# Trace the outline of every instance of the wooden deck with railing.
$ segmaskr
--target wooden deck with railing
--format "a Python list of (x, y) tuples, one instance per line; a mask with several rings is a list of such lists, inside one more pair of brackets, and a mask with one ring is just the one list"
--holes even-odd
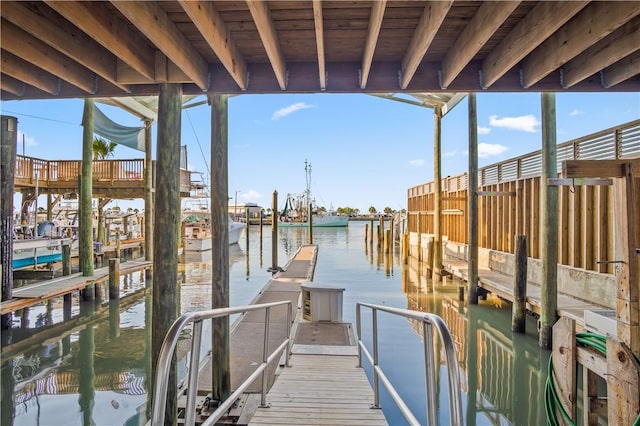
[[(40, 193), (78, 193), (79, 177), (82, 172), (82, 160), (46, 160), (26, 156), (16, 155), (15, 191), (38, 186)], [(144, 198), (144, 181), (145, 159), (115, 159), (113, 160), (93, 160), (93, 193), (95, 197), (114, 198)], [(191, 174), (190, 170), (180, 169), (180, 191), (182, 196), (188, 196), (191, 189)]]

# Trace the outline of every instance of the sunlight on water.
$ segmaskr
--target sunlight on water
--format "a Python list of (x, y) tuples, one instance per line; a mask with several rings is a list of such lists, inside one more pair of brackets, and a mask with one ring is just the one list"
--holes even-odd
[[(63, 314), (62, 299), (36, 306), (15, 315), (14, 328), (2, 334), (2, 425), (140, 424), (144, 422), (150, 369), (149, 336), (151, 293), (145, 288), (144, 274), (136, 273), (121, 278), (121, 300), (79, 304), (76, 297), (68, 318)], [(386, 255), (374, 245), (364, 244), (364, 222), (351, 222), (348, 228), (314, 229), (314, 243), (320, 245), (314, 282), (345, 288), (343, 319), (355, 324), (355, 305), (357, 301), (435, 313), (446, 321), (454, 337), (461, 373), (465, 422), (470, 425), (524, 424), (529, 425), (544, 424), (543, 391), (549, 353), (538, 348), (535, 320), (528, 318), (526, 335), (513, 335), (510, 330), (511, 319), (509, 305), (493, 298), (471, 307), (457, 301), (457, 284), (449, 280), (444, 287), (434, 288), (418, 264), (402, 265), (398, 249)], [(418, 420), (426, 425), (425, 377), (422, 333), (419, 324), (381, 313), (379, 317), (380, 364)], [(250, 229), (249, 247), (243, 235), (239, 244), (229, 248), (231, 306), (249, 304), (272, 275), (266, 269), (272, 265), (271, 227), (263, 227), (263, 241), (259, 239), (258, 227)], [(211, 301), (211, 253), (184, 254), (179, 270), (182, 312), (209, 309)], [(280, 229), (278, 240), (278, 266), (282, 266), (308, 238), (306, 228)], [(449, 423), (446, 367), (443, 352), (437, 350), (436, 360), (441, 366), (438, 376), (438, 423)], [(380, 401), (390, 425), (403, 424), (404, 419), (384, 390)], [(371, 349), (371, 314), (363, 313), (363, 339)], [(189, 349), (188, 333), (179, 343), (178, 354), (184, 358)], [(185, 366), (180, 362), (181, 377), (185, 374)], [(210, 348), (210, 338), (202, 343)], [(368, 376), (372, 379), (371, 369), (367, 367)]]

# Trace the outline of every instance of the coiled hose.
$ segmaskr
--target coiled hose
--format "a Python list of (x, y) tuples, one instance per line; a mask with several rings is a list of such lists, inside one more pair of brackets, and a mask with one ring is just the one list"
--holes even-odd
[[(552, 355), (550, 355), (548, 365), (548, 375), (545, 386), (545, 410), (547, 417), (547, 426), (560, 426), (556, 413), (556, 408), (560, 412), (565, 421), (571, 426), (575, 426), (575, 422), (573, 422), (561, 403), (556, 390), (553, 376)], [(598, 351), (604, 356), (606, 356), (606, 336), (594, 333), (586, 332), (576, 334), (576, 341), (579, 345), (592, 348)], [(632, 426), (640, 426), (640, 413), (635, 420)]]

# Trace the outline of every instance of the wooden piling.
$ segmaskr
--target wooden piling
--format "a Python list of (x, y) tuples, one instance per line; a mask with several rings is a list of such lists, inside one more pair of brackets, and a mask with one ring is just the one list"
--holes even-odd
[(62, 247), (62, 274), (63, 276), (67, 276), (71, 274), (71, 249), (69, 244), (63, 244)]
[[(0, 118), (1, 125), (0, 160), (0, 257), (1, 279), (2, 277), (1, 301), (12, 299), (13, 279), (13, 270), (12, 266), (13, 256), (13, 224), (14, 192), (17, 134), (17, 118), (3, 115)], [(2, 315), (1, 324), (2, 329), (11, 328), (12, 314)]]
[[(179, 299), (177, 250), (180, 230), (180, 209), (179, 186), (181, 116), (182, 94), (181, 84), (161, 83), (159, 87), (157, 142), (157, 182), (163, 183), (157, 186), (155, 195), (153, 265), (154, 272), (153, 293), (153, 313), (159, 313), (152, 316), (152, 366), (157, 365), (159, 354), (166, 334), (178, 315), (179, 307)], [(174, 362), (169, 373), (166, 415), (165, 419), (167, 423), (173, 423), (177, 415), (176, 390), (177, 384)], [(217, 264), (211, 269), (216, 270)]]
[[(82, 123), (83, 127), (82, 163), (80, 179), (79, 199), (78, 203), (79, 209), (78, 247), (79, 255), (79, 266), (83, 276), (92, 276), (94, 271), (93, 238), (93, 223), (92, 202), (93, 150), (93, 130), (94, 100), (89, 98), (84, 100), (84, 106)], [(95, 294), (94, 283), (82, 290), (82, 295), (84, 300), (95, 300)]]
[(541, 236), (541, 242), (540, 246), (542, 265), (541, 311), (540, 320), (539, 346), (546, 349), (550, 349), (552, 345), (552, 329), (557, 319), (557, 273), (558, 251), (558, 187), (547, 185), (547, 178), (557, 178), (556, 116), (555, 93), (545, 91), (541, 95), (542, 123), (542, 173), (540, 182), (541, 196), (540, 204), (542, 213)]
[(403, 264), (408, 264), (409, 250), (409, 234), (405, 233), (403, 234), (402, 235), (402, 254)]
[(435, 284), (441, 282), (442, 277), (441, 273), (442, 265), (442, 192), (441, 181), (442, 177), (441, 168), (441, 125), (442, 111), (440, 106), (435, 106), (434, 109), (434, 197), (434, 209), (433, 220), (434, 240), (433, 251), (434, 253), (432, 267), (432, 279)]
[(275, 270), (278, 266), (278, 241), (277, 237), (278, 221), (278, 193), (275, 189), (272, 195), (272, 260), (272, 270)]
[(478, 184), (478, 148), (477, 125), (477, 116), (476, 93), (468, 93), (468, 131), (469, 135), (468, 146), (468, 179), (467, 200), (468, 206), (467, 211), (468, 219), (468, 278), (467, 282), (468, 290), (468, 299), (470, 304), (478, 304), (479, 256), (479, 234), (478, 211), (478, 196), (477, 192)]
[[(145, 260), (149, 261), (153, 260), (153, 184), (152, 137), (151, 120), (145, 120), (145, 152), (144, 175), (144, 242)], [(150, 267), (147, 271), (151, 271)]]
[(435, 240), (433, 236), (432, 236), (428, 238), (427, 247), (427, 265), (428, 271), (432, 274), (433, 274), (434, 268), (434, 252)]
[(382, 238), (380, 224), (376, 225), (377, 239), (377, 248), (380, 249), (381, 247), (381, 240)]
[(116, 242), (115, 255), (117, 258), (121, 258), (121, 247), (120, 234), (120, 230), (116, 230)]
[(367, 243), (368, 239), (369, 225), (367, 224), (365, 224), (364, 236), (365, 244)]
[[(211, 168), (212, 196), (212, 225), (214, 230), (218, 230), (221, 237), (214, 241), (212, 253), (213, 269), (212, 279), (214, 283), (212, 291), (211, 307), (215, 309), (229, 307), (229, 261), (228, 228), (228, 96), (219, 94), (211, 94), (209, 98), (211, 109), (211, 164), (216, 166)], [(229, 318), (217, 318), (212, 321), (212, 327), (211, 338), (216, 344), (211, 354), (213, 366), (210, 379), (212, 384), (212, 395), (214, 399), (225, 400), (231, 392), (229, 346)], [(246, 234), (250, 231), (247, 222)]]
[(513, 332), (520, 333), (525, 333), (526, 307), (527, 272), (527, 239), (526, 235), (517, 235), (515, 241), (516, 245), (515, 250), (515, 269), (513, 287), (514, 300), (512, 306), (512, 323), (511, 328)]
[(120, 261), (117, 257), (113, 259), (109, 259), (109, 300), (119, 299), (120, 295), (120, 291), (119, 287), (120, 281), (120, 271), (119, 269)]
[(389, 253), (390, 252), (391, 242), (391, 234), (390, 230), (385, 230), (384, 233), (384, 251), (385, 253)]
[(245, 208), (245, 219), (246, 223), (245, 232), (245, 249), (248, 254), (249, 252), (250, 241), (249, 239), (250, 219), (250, 212), (249, 208)]

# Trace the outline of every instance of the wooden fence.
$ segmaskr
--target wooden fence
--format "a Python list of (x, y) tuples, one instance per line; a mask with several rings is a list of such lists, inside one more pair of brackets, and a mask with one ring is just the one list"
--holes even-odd
[[(514, 235), (528, 235), (528, 257), (540, 258), (539, 246), (541, 226), (540, 219), (540, 192), (542, 164), (541, 150), (479, 169), (479, 247), (487, 249), (514, 253)], [(612, 274), (616, 265), (597, 262), (614, 260), (613, 188), (609, 186), (559, 186), (558, 200), (559, 218), (559, 263), (568, 266)], [(564, 160), (585, 160), (624, 159), (640, 157), (640, 119), (557, 145), (558, 173)], [(467, 173), (442, 179), (442, 234), (451, 241), (468, 244), (467, 203)], [(434, 195), (433, 181), (408, 189), (408, 232), (433, 233)]]

